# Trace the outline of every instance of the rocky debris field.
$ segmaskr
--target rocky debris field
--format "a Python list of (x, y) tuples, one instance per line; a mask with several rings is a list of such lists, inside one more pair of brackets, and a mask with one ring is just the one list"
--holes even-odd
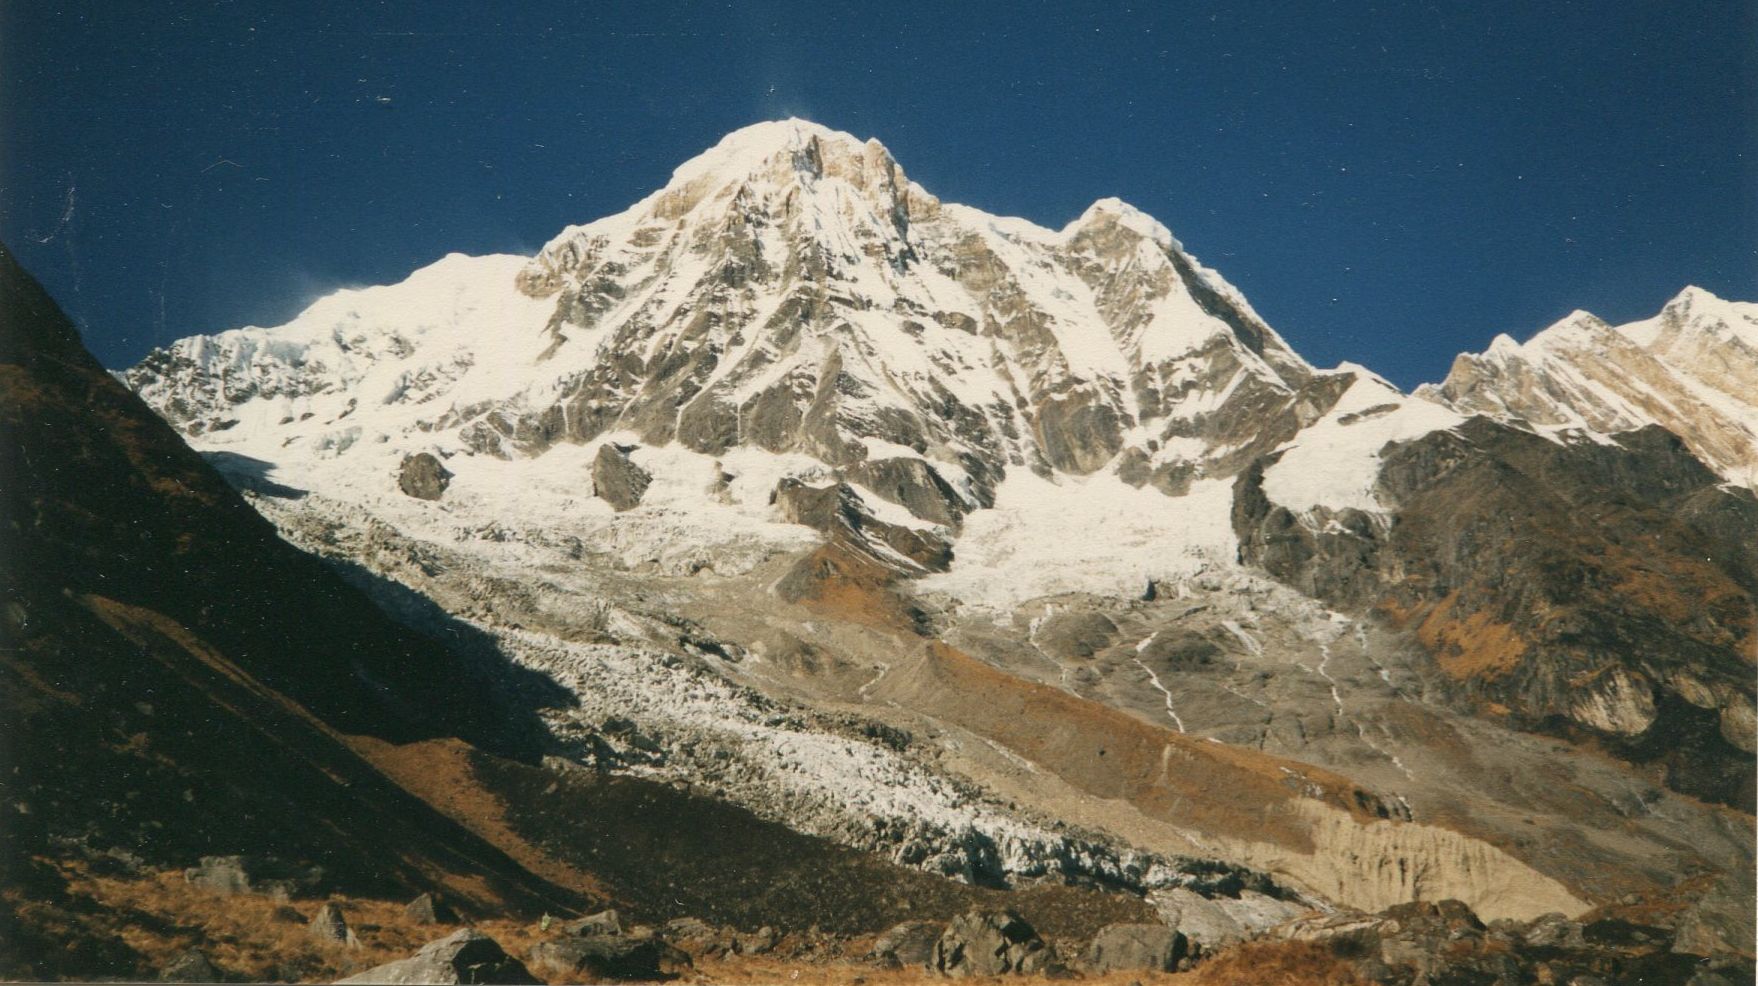
[[(1210, 948), (1165, 923), (1121, 921), (1069, 934), (1044, 932), (1008, 907), (980, 907), (940, 920), (910, 919), (872, 933), (832, 932), (819, 926), (724, 925), (689, 916), (643, 923), (614, 908), (572, 917), (543, 914), (534, 919), (454, 912), (448, 900), (428, 893), (405, 903), (330, 894), (319, 884), (244, 886), (216, 875), (238, 873), (238, 859), (209, 859), (183, 873), (143, 870), (110, 853), (40, 874), (35, 900), (8, 891), (10, 941), (27, 942), (45, 927), (80, 928), (74, 957), (84, 965), (62, 969), (81, 978), (119, 976), (175, 982), (332, 981), (355, 983), (581, 983), (618, 981), (700, 983), (776, 980), (876, 984), (955, 979), (1223, 984), (1348, 983), (1417, 986), (1647, 983), (1714, 986), (1752, 981), (1751, 958), (1707, 958), (1684, 951), (1689, 929), (1654, 923), (1656, 915), (1606, 910), (1575, 921), (1553, 913), (1528, 922), (1484, 922), (1459, 901), (1411, 902), (1378, 913), (1310, 912), (1235, 944)], [(16, 951), (0, 976), (30, 975)]]

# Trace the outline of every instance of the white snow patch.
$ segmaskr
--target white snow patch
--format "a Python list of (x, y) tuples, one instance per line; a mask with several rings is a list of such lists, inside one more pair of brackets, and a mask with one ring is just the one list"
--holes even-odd
[(1337, 371), (1355, 373), (1354, 382), (1325, 417), (1300, 433), (1285, 449), (1281, 459), (1264, 472), (1263, 488), (1270, 501), (1299, 513), (1321, 506), (1333, 509), (1353, 508), (1376, 513), (1385, 509), (1372, 491), (1379, 473), (1380, 453), (1389, 443), (1410, 441), (1435, 431), (1457, 427), (1465, 417), (1430, 401), (1409, 398), (1370, 371), (1353, 364), (1343, 364)]

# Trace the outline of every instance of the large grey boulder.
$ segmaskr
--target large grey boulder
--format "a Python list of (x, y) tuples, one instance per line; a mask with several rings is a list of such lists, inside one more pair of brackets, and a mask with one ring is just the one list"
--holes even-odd
[(326, 902), (320, 908), (308, 924), (308, 931), (315, 938), (327, 944), (358, 944), (357, 940), (348, 927), (341, 908), (333, 902)]
[(1099, 973), (1124, 970), (1176, 971), (1179, 961), (1189, 954), (1189, 943), (1183, 934), (1172, 928), (1156, 924), (1115, 924), (1101, 929), (1091, 942), (1085, 956), (1085, 965), (1090, 972)]
[(1691, 905), (1680, 915), (1676, 929), (1673, 950), (1682, 953), (1709, 956), (1721, 954), (1750, 954), (1754, 949), (1755, 927), (1750, 915), (1751, 907), (1748, 896), (1743, 904), (1740, 894), (1719, 886)]
[(693, 962), (688, 954), (657, 937), (636, 938), (619, 936), (597, 935), (554, 939), (534, 945), (530, 954), (533, 965), (542, 973), (564, 977), (569, 981), (592, 982), (627, 980), (657, 980), (692, 968)]
[(409, 958), (381, 965), (339, 981), (343, 984), (534, 984), (538, 982), (521, 963), (507, 955), (493, 939), (473, 929), (464, 929), (426, 945)]
[(202, 857), (198, 866), (186, 869), (184, 875), (186, 882), (220, 894), (228, 895), (252, 893), (255, 889), (242, 856), (210, 856)]
[(973, 911), (951, 920), (934, 946), (929, 965), (929, 969), (950, 977), (994, 976), (1018, 973), (1028, 974), (1046, 971), (1053, 962), (1053, 953), (1028, 923), (1011, 911)]
[(402, 461), (399, 473), (399, 487), (404, 494), (418, 499), (439, 500), (453, 476), (440, 462), (438, 458), (430, 453), (424, 452), (406, 456)]
[(927, 921), (909, 921), (894, 926), (881, 934), (875, 942), (870, 955), (872, 960), (884, 966), (893, 968), (926, 966), (930, 963), (937, 943), (944, 929), (939, 923)]
[(653, 477), (629, 458), (628, 451), (611, 443), (601, 445), (593, 463), (592, 474), (596, 495), (607, 502), (619, 513), (638, 506)]

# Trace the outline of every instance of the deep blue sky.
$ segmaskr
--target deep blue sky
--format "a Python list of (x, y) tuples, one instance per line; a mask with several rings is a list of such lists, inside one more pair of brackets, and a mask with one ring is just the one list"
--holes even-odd
[(830, 4), (372, 3), (58, 4), (0, 3), (0, 234), (76, 318), (101, 360), (118, 367), (183, 334), (282, 321), (335, 286), (391, 281), (447, 252), (532, 251), (564, 226), (626, 207), (731, 128), (793, 114), (884, 141), (914, 179), (942, 198), (1059, 227), (1096, 198), (1114, 194), (1157, 216), (1315, 362), (1363, 361), (1404, 386), (1443, 375), (1453, 355), (1507, 331), (1522, 338), (1577, 306), (1619, 321), (1649, 315), (1687, 282), (1739, 299), (1758, 299), (1758, 6), (1748, 0), (1620, 2), (1037, 4)]

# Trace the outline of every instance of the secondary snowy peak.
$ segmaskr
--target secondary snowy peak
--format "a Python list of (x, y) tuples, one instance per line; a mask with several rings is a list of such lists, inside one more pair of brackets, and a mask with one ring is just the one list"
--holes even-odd
[(565, 230), (532, 258), (448, 258), (395, 286), (332, 295), (278, 330), (247, 329), (172, 345), (128, 372), (127, 381), (187, 432), (281, 462), (378, 450), (522, 457), (610, 436), (721, 457), (736, 448), (804, 455), (933, 523), (957, 525), (967, 511), (988, 505), (1007, 470), (1084, 475), (1110, 469), (1130, 483), (1180, 494), (1201, 478), (1231, 476), (1325, 411), (1341, 384), (1306, 365), (1219, 275), (1198, 263), (1160, 223), (1117, 199), (1102, 199), (1060, 231), (944, 203), (912, 183), (884, 146), (797, 119), (745, 127), (677, 169), (667, 185), (618, 214)]
[(1483, 353), (1458, 356), (1445, 382), (1419, 389), (1417, 395), (1463, 413), (1478, 413), (1521, 423), (1545, 433), (1578, 431), (1597, 437), (1657, 424), (1678, 435), (1698, 457), (1730, 481), (1748, 486), (1758, 485), (1758, 305), (1725, 301), (1700, 288), (1689, 287), (1652, 318), (1616, 328), (1586, 312), (1576, 311), (1521, 345), (1503, 334)]

